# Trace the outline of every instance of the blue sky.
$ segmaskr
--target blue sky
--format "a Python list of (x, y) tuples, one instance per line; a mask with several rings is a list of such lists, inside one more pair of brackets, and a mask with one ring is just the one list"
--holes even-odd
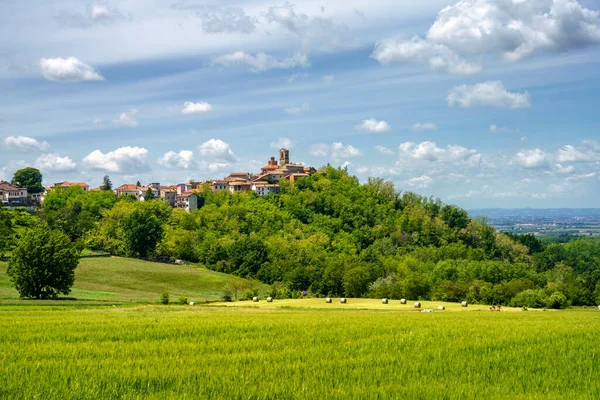
[(344, 165), (362, 180), (375, 175), (394, 182), (399, 189), (434, 196), (463, 207), (597, 207), (600, 194), (600, 12), (595, 1), (555, 0), (518, 0), (410, 1), (324, 1), (280, 2), (252, 0), (233, 2), (126, 0), (117, 2), (39, 1), (0, 2), (0, 179), (10, 180), (15, 170), (29, 165), (42, 169), (46, 184), (64, 180), (85, 181), (96, 187), (107, 173), (115, 184), (142, 182), (180, 183), (189, 179), (221, 178), (234, 170), (256, 172), (282, 146), (290, 148), (292, 161), (319, 167), (325, 164)]

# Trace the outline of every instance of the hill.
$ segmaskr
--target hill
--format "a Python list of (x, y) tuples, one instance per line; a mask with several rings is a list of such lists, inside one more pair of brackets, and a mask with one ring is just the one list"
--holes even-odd
[[(155, 263), (134, 259), (115, 257), (108, 258), (86, 258), (82, 259), (76, 271), (75, 284), (69, 298), (87, 302), (120, 303), (158, 302), (161, 293), (168, 292), (173, 302), (179, 297), (187, 297), (189, 301), (210, 301), (219, 300), (222, 296), (225, 285), (231, 281), (238, 281), (249, 286), (253, 284), (249, 281), (196, 266), (180, 266), (171, 264)], [(0, 262), (0, 303), (7, 303), (20, 298), (6, 274), (7, 263)], [(258, 288), (265, 288), (260, 284)]]

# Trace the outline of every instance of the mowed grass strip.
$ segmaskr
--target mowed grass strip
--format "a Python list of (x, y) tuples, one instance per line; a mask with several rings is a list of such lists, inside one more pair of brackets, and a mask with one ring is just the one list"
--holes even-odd
[(213, 398), (234, 399), (382, 399), (391, 398), (414, 399), (544, 399), (548, 398), (591, 399), (600, 394), (600, 314), (589, 312), (519, 313), (391, 313), (375, 311), (276, 310), (146, 306), (128, 309), (55, 311), (13, 311), (0, 314), (0, 398), (13, 399), (117, 399)]
[[(222, 296), (225, 285), (228, 281), (241, 279), (233, 276), (212, 271), (199, 267), (147, 262), (135, 259), (116, 257), (108, 258), (82, 258), (76, 270), (75, 284), (68, 297), (82, 301), (97, 301), (115, 303), (134, 302), (159, 302), (161, 292), (169, 293), (172, 301), (176, 301), (178, 297), (187, 297), (189, 301), (219, 300)], [(7, 263), (0, 262), (0, 303), (6, 303), (12, 300), (18, 300), (19, 296), (6, 273)]]

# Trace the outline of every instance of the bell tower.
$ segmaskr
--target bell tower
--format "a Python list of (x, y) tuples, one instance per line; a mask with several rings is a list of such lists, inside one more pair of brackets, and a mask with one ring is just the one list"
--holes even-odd
[(284, 148), (280, 149), (280, 167), (281, 167), (290, 163), (289, 158), (289, 150)]

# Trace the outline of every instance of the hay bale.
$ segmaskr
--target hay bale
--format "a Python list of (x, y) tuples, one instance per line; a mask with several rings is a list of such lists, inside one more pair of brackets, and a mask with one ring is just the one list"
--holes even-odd
[(600, 304), (598, 307), (598, 310), (600, 310)]
[(254, 298), (253, 296), (253, 302), (259, 302), (259, 298), (255, 296)]
[(345, 304), (347, 303), (347, 299), (345, 298), (341, 298), (340, 301), (340, 303)]
[(195, 302), (190, 302), (189, 305), (191, 306), (195, 305)]
[(267, 300), (267, 302), (273, 302), (273, 298), (272, 297), (268, 297)]
[(414, 308), (419, 308), (421, 307), (421, 303), (419, 302), (415, 302), (414, 304)]
[(328, 297), (324, 300), (326, 300), (326, 303), (332, 303), (332, 299)]
[(462, 301), (464, 302), (461, 302), (461, 306), (464, 307), (468, 307), (468, 303), (466, 301)]
[(445, 306), (441, 305), (436, 308), (439, 310), (445, 310)]
[(388, 304), (388, 299), (387, 298), (383, 298), (382, 300), (382, 304)]
[(407, 304), (407, 300), (405, 299), (401, 299), (400, 302), (402, 304)]

